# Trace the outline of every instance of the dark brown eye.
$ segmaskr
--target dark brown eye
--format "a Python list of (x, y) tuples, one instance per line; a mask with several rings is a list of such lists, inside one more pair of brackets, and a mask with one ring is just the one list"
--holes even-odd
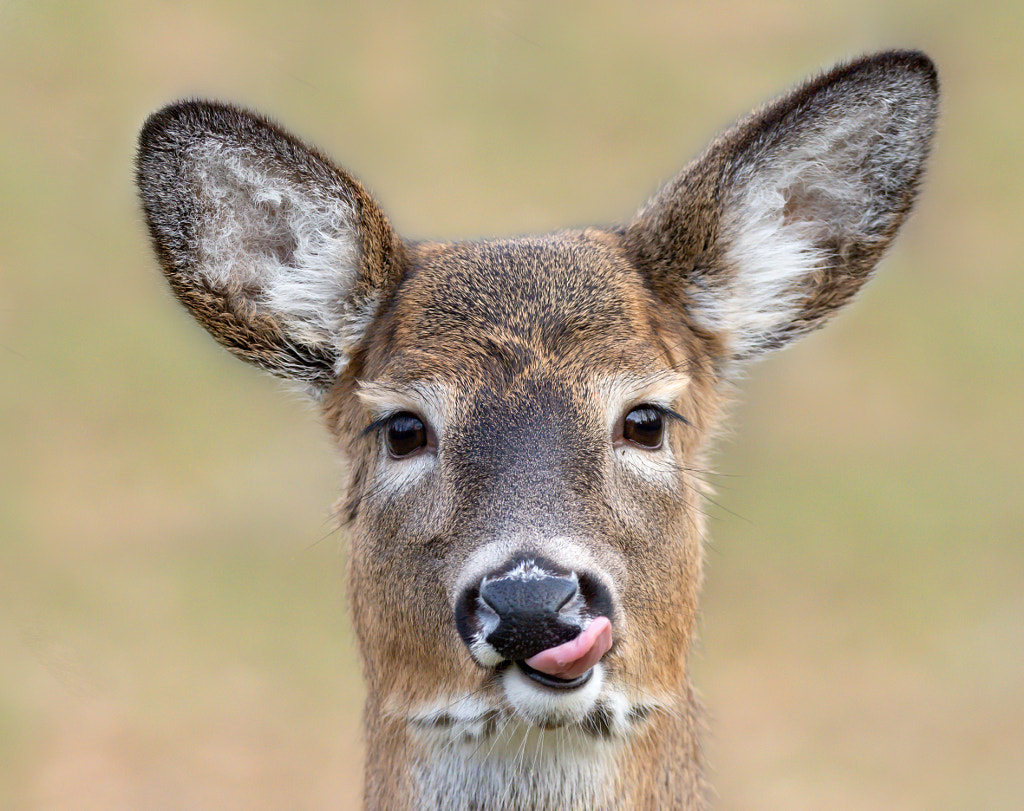
[(427, 445), (427, 433), (425, 425), (418, 417), (410, 412), (400, 412), (388, 418), (385, 424), (385, 441), (389, 454), (395, 458), (401, 458), (409, 456)]
[(656, 449), (661, 446), (664, 432), (664, 419), (662, 413), (656, 408), (649, 406), (640, 406), (631, 410), (625, 417), (623, 427), (623, 438), (628, 441), (638, 446), (649, 449)]

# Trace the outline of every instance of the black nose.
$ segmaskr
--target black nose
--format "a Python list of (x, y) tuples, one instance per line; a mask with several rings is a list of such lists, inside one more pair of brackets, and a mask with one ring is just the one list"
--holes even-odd
[(567, 577), (546, 576), (537, 578), (523, 579), (502, 578), (493, 580), (487, 579), (480, 585), (479, 597), (503, 619), (518, 615), (541, 614), (557, 614), (579, 591), (575, 580)]
[(563, 615), (563, 609), (571, 609), (579, 593), (578, 583), (576, 577), (542, 576), (538, 577), (501, 577), (494, 579), (485, 578), (479, 588), (479, 597), (483, 604), (478, 610), (484, 614), (489, 609), (497, 615), (497, 625), (485, 639), (505, 659), (519, 661), (574, 638), (581, 632), (578, 620)]

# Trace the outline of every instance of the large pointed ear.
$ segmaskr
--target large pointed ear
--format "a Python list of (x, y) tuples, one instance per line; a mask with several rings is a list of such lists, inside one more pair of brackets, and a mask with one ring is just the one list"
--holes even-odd
[(861, 288), (912, 207), (934, 134), (939, 88), (934, 67), (927, 57), (917, 52), (887, 52), (840, 66), (751, 115), (725, 134), (650, 201), (626, 230), (626, 243), (658, 295), (685, 310), (692, 324), (715, 339), (724, 366), (780, 346), (820, 325)]
[(175, 294), (214, 338), (235, 354), (275, 374), (303, 382), (315, 392), (323, 390), (337, 378), (383, 297), (395, 286), (402, 268), (402, 248), (383, 213), (359, 183), (316, 152), (262, 117), (223, 104), (190, 101), (173, 104), (151, 116), (141, 132), (137, 162), (137, 180), (148, 225), (161, 266)]

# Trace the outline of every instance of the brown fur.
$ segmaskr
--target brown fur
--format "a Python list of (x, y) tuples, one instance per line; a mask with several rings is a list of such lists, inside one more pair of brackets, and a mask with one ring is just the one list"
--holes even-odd
[[(938, 96), (934, 68), (921, 53), (892, 52), (859, 60), (818, 78), (734, 126), (623, 227), (478, 243), (403, 243), (360, 183), (265, 119), (224, 105), (186, 101), (153, 115), (142, 132), (137, 176), (157, 255), (177, 297), (217, 340), (244, 359), (305, 384), (320, 403), (326, 424), (350, 465), (340, 516), (351, 528), (350, 600), (368, 688), (365, 800), (369, 809), (697, 809), (704, 805), (698, 712), (687, 667), (702, 575), (701, 473), (735, 363), (779, 346), (821, 324), (861, 287), (912, 206), (932, 136)], [(452, 610), (460, 589), (486, 572), (473, 561), (494, 549), (552, 559), (567, 570), (589, 572), (610, 588), (615, 644), (602, 661), (602, 694), (570, 721), (551, 713), (539, 726), (510, 703), (505, 669), (484, 666), (456, 631)], [(674, 391), (663, 450), (642, 450), (621, 441), (622, 419), (648, 397), (630, 390), (637, 380)], [(434, 443), (408, 460), (390, 458), (384, 448), (374, 397), (423, 419)], [(479, 705), (478, 728), (465, 743), (458, 713)]]

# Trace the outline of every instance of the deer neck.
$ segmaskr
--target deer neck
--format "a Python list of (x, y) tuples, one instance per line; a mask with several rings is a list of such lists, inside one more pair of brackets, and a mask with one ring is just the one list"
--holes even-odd
[(453, 723), (434, 728), (399, 720), (369, 703), (367, 713), (368, 754), (365, 793), (366, 811), (590, 811), (698, 811), (705, 808), (699, 737), (701, 711), (688, 685), (674, 705), (657, 707), (624, 736), (609, 730), (543, 729), (497, 714), (480, 729), (466, 730)]

